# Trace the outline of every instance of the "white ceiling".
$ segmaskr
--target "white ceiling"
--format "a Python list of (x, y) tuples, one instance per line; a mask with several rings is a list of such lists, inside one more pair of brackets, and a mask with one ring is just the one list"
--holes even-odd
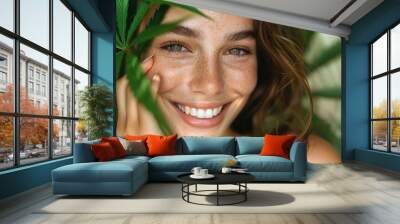
[(275, 23), (320, 32), (345, 37), (349, 35), (351, 31), (351, 26), (363, 16), (384, 1), (382, 0), (173, 0), (173, 1), (194, 6), (196, 7), (219, 11)]

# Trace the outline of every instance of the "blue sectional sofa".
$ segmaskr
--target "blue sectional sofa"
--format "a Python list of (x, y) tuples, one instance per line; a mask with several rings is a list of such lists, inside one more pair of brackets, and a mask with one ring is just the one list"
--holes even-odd
[(249, 172), (255, 176), (257, 182), (267, 182), (285, 181), (290, 182), (304, 182), (306, 178), (306, 147), (305, 143), (297, 141), (292, 145), (290, 152), (290, 159), (273, 156), (258, 156), (263, 145), (263, 137), (180, 137), (176, 144), (177, 155), (152, 157), (140, 156), (128, 156), (121, 159), (105, 162), (96, 162), (90, 148), (91, 144), (99, 143), (99, 140), (75, 144), (74, 163), (56, 169), (52, 171), (53, 194), (84, 195), (132, 195), (143, 185), (147, 182), (175, 181), (178, 175), (189, 172), (194, 167), (199, 166), (208, 169), (212, 172), (217, 172), (231, 159), (236, 160), (241, 168), (247, 168)]

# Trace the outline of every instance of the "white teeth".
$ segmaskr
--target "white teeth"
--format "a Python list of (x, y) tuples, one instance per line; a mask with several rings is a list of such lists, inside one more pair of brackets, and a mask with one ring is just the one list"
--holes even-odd
[(188, 115), (198, 118), (204, 119), (205, 118), (212, 118), (218, 115), (221, 111), (223, 107), (222, 106), (214, 108), (203, 109), (199, 108), (193, 108), (179, 104), (178, 103), (178, 108), (183, 112)]

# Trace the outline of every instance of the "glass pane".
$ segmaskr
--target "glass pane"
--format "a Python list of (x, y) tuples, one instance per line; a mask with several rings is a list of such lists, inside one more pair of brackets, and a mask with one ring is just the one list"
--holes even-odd
[(88, 130), (86, 122), (83, 120), (77, 120), (79, 121), (75, 121), (75, 143), (79, 142), (83, 142), (88, 140)]
[(380, 78), (372, 80), (373, 87), (372, 91), (373, 99), (372, 98), (373, 104), (373, 118), (386, 118), (387, 116), (387, 77), (385, 76)]
[(394, 117), (400, 118), (400, 76), (400, 72), (396, 73), (391, 75), (391, 116)]
[(20, 62), (20, 80), (21, 84), (20, 91), (20, 109), (22, 113), (29, 114), (36, 114), (47, 115), (48, 113), (49, 96), (48, 91), (48, 63), (49, 59), (48, 56), (21, 44)]
[(393, 152), (400, 153), (400, 120), (393, 120), (395, 121), (391, 121), (391, 143), (391, 151)]
[(76, 17), (75, 20), (75, 63), (86, 69), (89, 69), (89, 33), (86, 29)]
[(14, 31), (14, 27), (13, 29), (14, 23), (13, 24), (14, 11), (13, 0), (1, 0), (0, 3), (0, 26), (7, 29), (11, 31)]
[(49, 44), (49, 0), (34, 0), (36, 1), (28, 0), (20, 0), (20, 32), (22, 36), (31, 41), (43, 47), (48, 48)]
[(0, 166), (0, 170), (3, 169), (7, 168), (12, 167), (14, 163), (13, 148), (13, 118), (9, 116), (0, 116)]
[(72, 35), (72, 24), (71, 20), (72, 16), (72, 12), (59, 0), (53, 0), (53, 18), (54, 16), (53, 23), (53, 51), (58, 54), (70, 60), (71, 60), (71, 51), (72, 45), (71, 41)]
[(373, 53), (372, 58), (373, 76), (380, 74), (387, 71), (387, 34), (386, 34), (381, 37), (375, 42), (373, 43), (372, 48), (373, 48), (372, 55)]
[(372, 129), (373, 135), (372, 133), (373, 145), (373, 149), (384, 151), (387, 151), (387, 121), (373, 121), (372, 124)]
[(80, 101), (80, 97), (81, 93), (85, 88), (85, 87), (89, 86), (89, 75), (80, 71), (80, 70), (75, 69), (75, 117), (80, 117), (81, 112)]
[(394, 69), (400, 67), (400, 24), (391, 30), (391, 69)]
[(54, 59), (53, 62), (53, 92), (52, 90), (53, 98), (53, 115), (67, 117), (72, 117), (72, 83), (71, 66), (65, 64), (59, 61)]
[(52, 134), (53, 140), (53, 157), (58, 157), (72, 154), (72, 121), (70, 120), (53, 120), (53, 136)]
[(37, 162), (43, 160), (49, 159), (48, 146), (48, 119), (40, 118), (21, 117), (20, 120), (20, 164), (25, 164)]
[(14, 102), (14, 84), (13, 61), (13, 40), (2, 35), (0, 35), (0, 111), (5, 112), (13, 112)]

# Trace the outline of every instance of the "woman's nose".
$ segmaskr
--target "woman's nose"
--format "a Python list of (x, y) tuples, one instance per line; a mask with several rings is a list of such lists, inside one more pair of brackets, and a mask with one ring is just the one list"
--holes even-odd
[(222, 73), (222, 70), (220, 66), (219, 61), (217, 57), (206, 57), (197, 61), (189, 86), (191, 90), (196, 93), (198, 93), (209, 96), (213, 96), (217, 95), (223, 91), (224, 85)]

